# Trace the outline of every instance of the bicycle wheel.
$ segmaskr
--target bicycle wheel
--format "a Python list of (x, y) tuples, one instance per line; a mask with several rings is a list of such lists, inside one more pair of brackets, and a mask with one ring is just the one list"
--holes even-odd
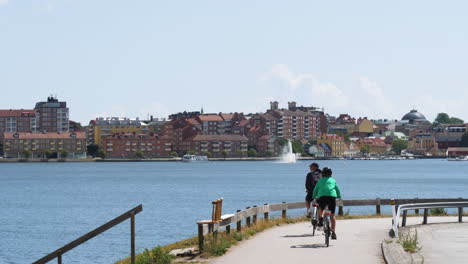
[(329, 246), (329, 239), (331, 234), (330, 227), (330, 221), (329, 216), (326, 216), (324, 220), (325, 237), (325, 243), (328, 248)]
[(312, 234), (314, 237), (317, 226), (317, 209), (316, 207), (312, 207), (314, 208), (313, 213), (311, 219), (311, 223), (313, 227), (313, 234)]

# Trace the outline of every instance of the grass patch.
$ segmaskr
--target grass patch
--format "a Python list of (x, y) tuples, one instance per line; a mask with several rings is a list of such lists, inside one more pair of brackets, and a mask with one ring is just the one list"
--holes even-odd
[(447, 211), (443, 208), (434, 208), (430, 209), (430, 212), (429, 212), (431, 216), (446, 216), (448, 215)]
[(413, 233), (410, 228), (407, 233), (401, 232), (400, 231), (398, 242), (403, 248), (406, 251), (412, 253), (418, 252), (421, 248), (419, 245), (418, 238), (417, 230), (415, 228)]
[[(228, 234), (224, 231), (219, 231), (216, 238), (213, 234), (205, 235), (205, 249), (203, 257), (220, 256), (225, 254), (229, 248), (241, 241), (248, 239), (258, 233), (273, 227), (288, 224), (294, 224), (294, 223), (310, 221), (310, 219), (303, 217), (297, 217), (293, 218), (273, 218), (268, 221), (263, 221), (262, 219), (258, 219), (257, 223), (249, 227), (245, 226), (242, 226), (242, 232), (238, 232), (234, 229)], [(158, 254), (162, 254), (160, 251), (167, 253), (174, 249), (187, 248), (191, 247), (198, 248), (198, 237), (194, 237), (163, 246), (159, 246), (152, 250), (146, 250), (142, 253), (137, 255), (137, 261), (140, 257), (142, 262), (136, 262), (139, 264), (152, 264), (154, 263), (161, 264), (157, 262), (151, 262), (151, 259), (154, 254), (153, 250), (159, 248)], [(378, 216), (374, 215), (350, 215), (349, 210), (342, 216), (337, 216), (337, 220), (352, 219), (380, 218), (387, 217), (392, 217), (389, 215), (382, 215)], [(116, 264), (130, 264), (130, 258), (126, 258), (115, 263)], [(177, 260), (171, 260), (176, 263), (183, 263)]]

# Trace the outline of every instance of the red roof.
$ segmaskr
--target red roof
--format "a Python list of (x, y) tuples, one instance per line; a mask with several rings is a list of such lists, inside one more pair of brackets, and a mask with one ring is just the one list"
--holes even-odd
[(85, 132), (81, 131), (83, 132), (72, 132), (54, 133), (50, 132), (46, 133), (38, 132), (31, 133), (27, 132), (5, 132), (4, 134), (4, 138), (7, 139), (68, 139), (72, 138), (72, 134), (76, 135), (75, 139), (86, 139), (86, 137)]
[(208, 114), (204, 115), (199, 115), (198, 118), (202, 121), (224, 121), (222, 117), (218, 115), (214, 114)]
[(387, 146), (389, 145), (385, 143), (385, 141), (379, 138), (362, 138), (357, 141), (363, 142), (365, 144), (377, 146)]
[(186, 120), (191, 124), (196, 126), (201, 124), (194, 118), (190, 118)]
[(0, 117), (14, 117), (31, 116), (35, 116), (36, 112), (35, 110), (22, 110), (24, 109), (16, 110), (10, 109), (8, 110), (0, 110)]
[(245, 136), (239, 135), (198, 135), (193, 138), (193, 141), (243, 141), (247, 142), (248, 140)]
[(221, 115), (221, 116), (225, 121), (229, 121), (233, 119), (234, 115), (235, 114), (229, 113), (230, 114), (223, 113), (219, 115)]

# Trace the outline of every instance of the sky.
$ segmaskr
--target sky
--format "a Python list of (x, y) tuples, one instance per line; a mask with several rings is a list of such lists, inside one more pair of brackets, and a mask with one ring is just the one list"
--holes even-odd
[(185, 0), (150, 1), (90, 0), (0, 0), (0, 109), (32, 109), (35, 103), (53, 95), (68, 103), (71, 119), (85, 124), (99, 116), (164, 117), (171, 113), (204, 109), (205, 112), (261, 112), (269, 108), (269, 102), (276, 100), (286, 109), (288, 101), (296, 101), (299, 105), (323, 107), (331, 116), (347, 113), (355, 117), (398, 119), (414, 107), (432, 121), (440, 111), (468, 121), (468, 28), (468, 1), (370, 1), (257, 0), (253, 1)]

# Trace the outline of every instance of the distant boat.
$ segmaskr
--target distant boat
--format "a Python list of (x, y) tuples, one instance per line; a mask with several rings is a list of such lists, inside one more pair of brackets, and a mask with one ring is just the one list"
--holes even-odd
[(202, 156), (186, 154), (182, 157), (182, 161), (186, 162), (201, 161), (208, 161), (208, 157), (206, 156)]
[(450, 157), (449, 156), (448, 161), (468, 161), (468, 156), (463, 156), (459, 157)]

